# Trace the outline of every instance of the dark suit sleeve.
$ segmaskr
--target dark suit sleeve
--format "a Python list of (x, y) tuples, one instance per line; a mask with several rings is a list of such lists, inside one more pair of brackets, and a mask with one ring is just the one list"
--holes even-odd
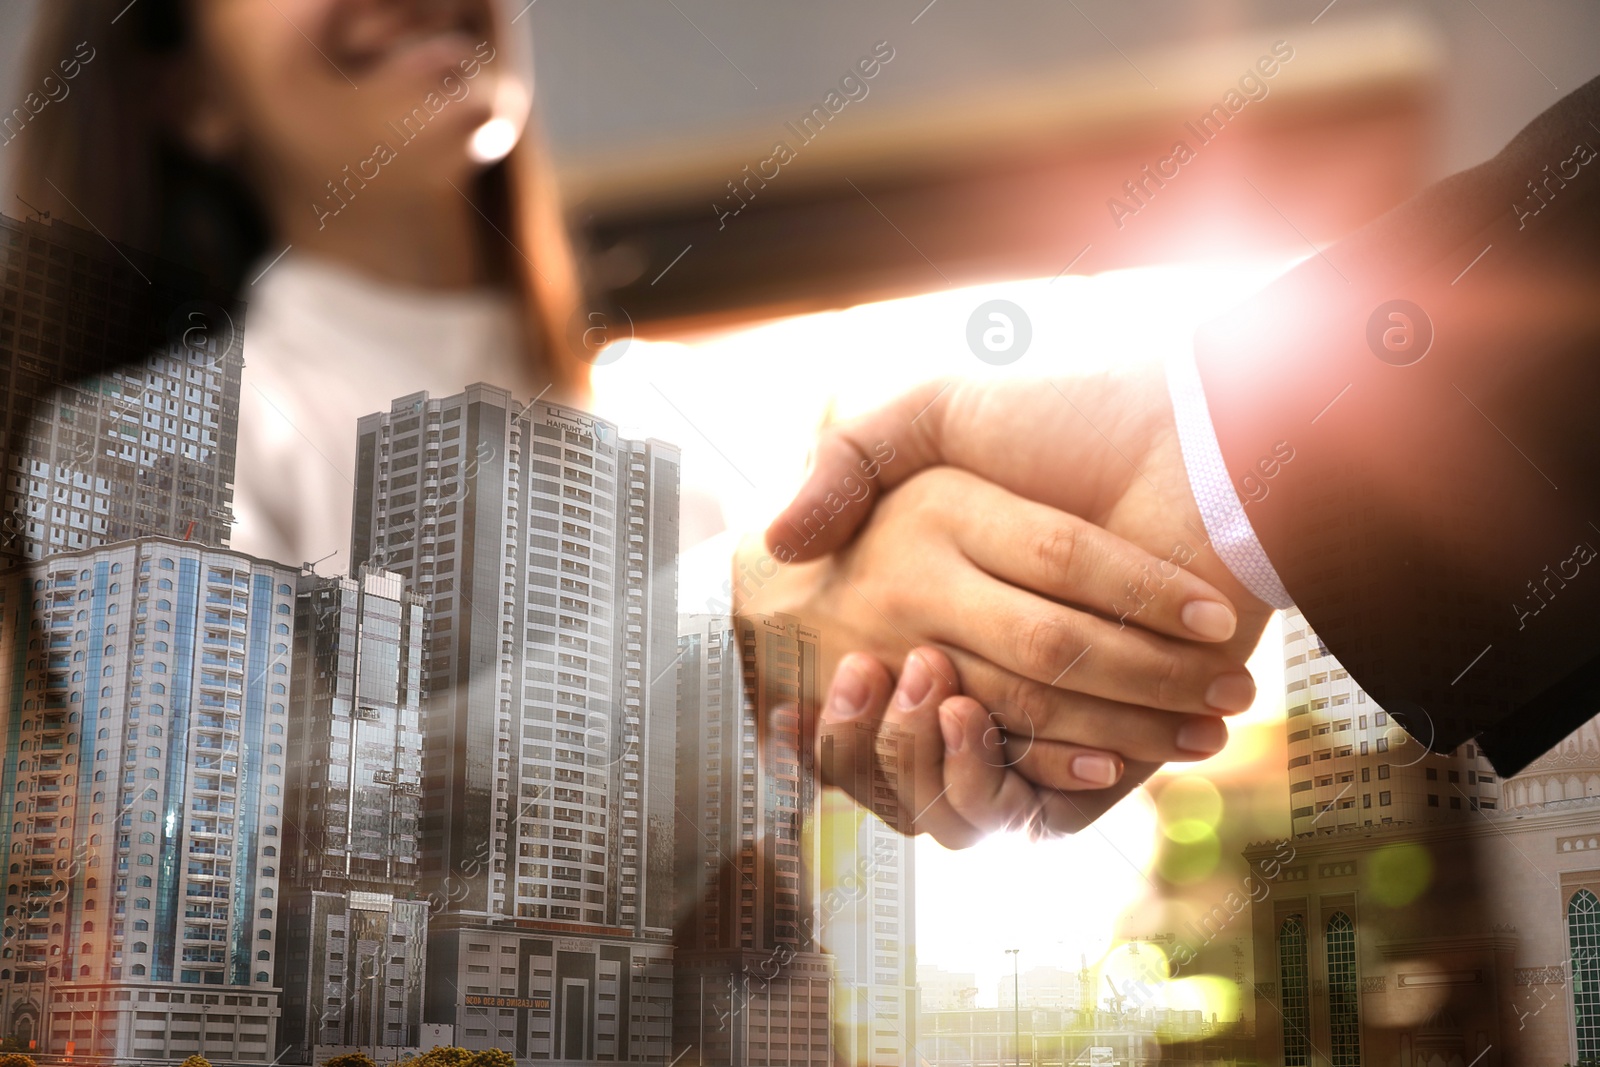
[(1475, 736), (1499, 772), (1515, 774), (1600, 709), (1600, 84), (1597, 78), (1544, 113), (1488, 163), (1440, 182), (1355, 235), (1309, 260), (1239, 309), (1201, 330), (1195, 351), (1224, 457), (1256, 532), (1294, 599), (1327, 647), (1363, 688), (1415, 737), (1441, 752)]

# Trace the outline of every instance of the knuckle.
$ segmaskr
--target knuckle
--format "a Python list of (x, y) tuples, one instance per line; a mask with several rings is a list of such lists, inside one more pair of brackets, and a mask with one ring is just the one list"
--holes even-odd
[(1158, 670), (1154, 672), (1156, 706), (1168, 709), (1181, 709), (1193, 703), (1193, 687), (1186, 661), (1181, 655), (1167, 655)]
[(1041, 573), (1051, 577), (1063, 577), (1072, 573), (1078, 561), (1082, 544), (1082, 532), (1080, 526), (1073, 522), (1059, 522), (1038, 533), (1033, 540), (1032, 553)]
[(1044, 611), (1025, 624), (1019, 648), (1025, 672), (1047, 682), (1053, 681), (1057, 673), (1069, 662), (1077, 641), (1076, 628), (1065, 614), (1066, 609)]

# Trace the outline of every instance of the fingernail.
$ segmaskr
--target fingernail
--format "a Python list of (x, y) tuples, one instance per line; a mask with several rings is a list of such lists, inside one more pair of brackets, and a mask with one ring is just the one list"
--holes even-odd
[(1237, 622), (1236, 616), (1229, 606), (1218, 601), (1202, 599), (1191, 601), (1182, 608), (1180, 616), (1184, 625), (1199, 638), (1219, 641), (1228, 639), (1234, 634)]
[(846, 657), (838, 666), (829, 694), (829, 699), (822, 717), (831, 721), (845, 721), (859, 717), (866, 709), (870, 696), (870, 686), (859, 669), (853, 657)]
[(956, 713), (942, 706), (939, 711), (940, 726), (947, 749), (951, 753), (958, 753), (964, 750), (966, 741), (964, 729)]
[(1215, 678), (1206, 691), (1205, 700), (1208, 706), (1222, 711), (1237, 712), (1247, 711), (1253, 702), (1256, 691), (1255, 683), (1249, 674), (1244, 672), (1237, 672), (1223, 675)]
[(1100, 786), (1109, 786), (1115, 783), (1121, 775), (1116, 761), (1103, 754), (1082, 754), (1073, 758), (1070, 765), (1072, 773), (1081, 781)]
[(1183, 750), (1210, 755), (1221, 751), (1228, 739), (1227, 727), (1222, 720), (1210, 718), (1194, 718), (1184, 724), (1179, 730), (1176, 736), (1176, 745)]
[(896, 692), (896, 703), (898, 707), (909, 710), (919, 706), (926, 698), (932, 686), (931, 671), (920, 655), (912, 653), (905, 662)]

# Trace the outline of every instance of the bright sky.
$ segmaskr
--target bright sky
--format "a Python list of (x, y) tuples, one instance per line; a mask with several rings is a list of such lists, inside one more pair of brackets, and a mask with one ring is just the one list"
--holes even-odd
[[(1164, 358), (1189, 340), (1196, 326), (1242, 300), (1288, 265), (1274, 262), (1181, 265), (961, 289), (769, 323), (692, 344), (632, 342), (618, 359), (596, 369), (597, 410), (634, 436), (654, 436), (682, 446), (686, 524), (712, 534), (719, 507), (724, 531), (685, 551), (680, 579), (683, 610), (698, 610), (722, 588), (738, 536), (760, 530), (799, 485), (810, 444), (831, 406), (837, 416), (863, 410), (922, 379), (1075, 373)], [(1143, 873), (1154, 856), (1158, 830), (1154, 805), (1143, 788), (1077, 837), (1040, 844), (1002, 835), (964, 852), (949, 853), (925, 838), (917, 842), (917, 961), (976, 974), (980, 1003), (996, 1004), (999, 979), (1012, 971), (1005, 947), (1023, 947), (1022, 967), (1049, 965), (1077, 969), (1081, 953), (1093, 964), (1113, 948), (1116, 919), (1148, 889)], [(1004, 297), (1023, 308), (1032, 323), (1032, 343), (1019, 361), (1000, 369), (978, 360), (967, 344), (967, 320), (979, 303)], [(1261, 694), (1254, 709), (1235, 720), (1235, 737), (1282, 715), (1281, 630), (1276, 616), (1251, 666)], [(1200, 773), (1254, 757), (1247, 737), (1209, 762), (1182, 766), (1183, 773)]]

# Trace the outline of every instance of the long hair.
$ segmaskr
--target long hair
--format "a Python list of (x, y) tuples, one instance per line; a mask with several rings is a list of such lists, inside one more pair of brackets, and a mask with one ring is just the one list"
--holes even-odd
[[(13, 185), (31, 201), (65, 202), (93, 229), (203, 279), (209, 297), (238, 294), (248, 269), (266, 250), (270, 234), (266, 214), (245, 181), (229, 167), (203, 160), (185, 146), (162, 118), (161, 91), (163, 66), (176, 61), (191, 39), (186, 0), (52, 0), (43, 8), (28, 57), (27, 87), (61, 80), (60, 63), (85, 44), (94, 58), (78, 66), (69, 99), (42, 112), (10, 141)], [(567, 337), (580, 297), (578, 270), (535, 119), (511, 155), (481, 174), (472, 201), (489, 218), (483, 247), (498, 255), (524, 306), (526, 332), (552, 381), (551, 396), (582, 403), (587, 398), (589, 365)], [(134, 362), (149, 354), (131, 350), (107, 352), (107, 364)], [(504, 241), (510, 241), (517, 253), (505, 254)]]

